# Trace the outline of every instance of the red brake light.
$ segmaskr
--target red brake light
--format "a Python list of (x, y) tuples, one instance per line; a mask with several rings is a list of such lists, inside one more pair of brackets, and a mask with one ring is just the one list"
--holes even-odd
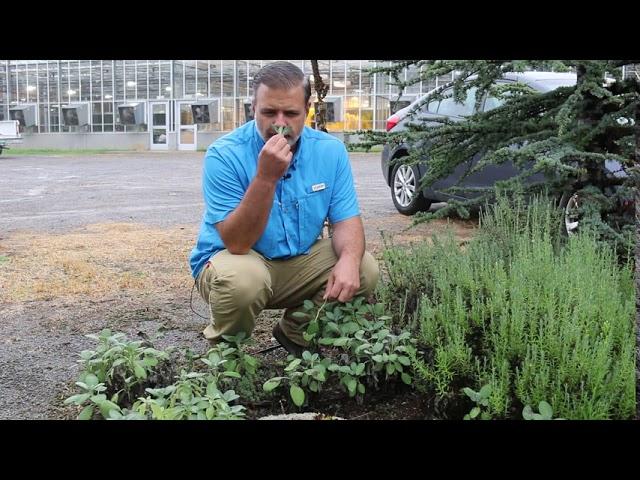
[(393, 115), (387, 119), (386, 127), (386, 131), (389, 131), (398, 124), (399, 120), (398, 116), (394, 114), (395, 115)]

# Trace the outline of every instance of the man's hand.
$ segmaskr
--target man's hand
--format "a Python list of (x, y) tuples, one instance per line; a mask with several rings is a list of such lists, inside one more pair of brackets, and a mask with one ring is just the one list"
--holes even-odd
[(323, 299), (336, 300), (346, 302), (352, 299), (360, 287), (360, 265), (364, 252), (364, 231), (360, 217), (356, 216), (339, 222), (333, 225), (332, 245), (338, 259), (329, 276)]
[(276, 183), (285, 173), (292, 159), (293, 154), (286, 138), (282, 134), (278, 134), (271, 137), (264, 145), (259, 155), (258, 164), (257, 177), (269, 182)]
[(326, 289), (324, 294), (323, 299), (331, 301), (336, 299), (340, 302), (346, 302), (352, 299), (355, 294), (358, 290), (360, 285), (359, 262), (354, 258), (345, 255), (338, 260), (329, 276)]

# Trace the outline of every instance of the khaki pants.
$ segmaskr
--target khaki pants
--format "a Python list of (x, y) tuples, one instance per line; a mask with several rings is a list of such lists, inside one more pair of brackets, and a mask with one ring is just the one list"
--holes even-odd
[[(303, 300), (310, 299), (320, 306), (329, 275), (337, 260), (331, 244), (331, 239), (320, 239), (312, 247), (309, 254), (283, 260), (269, 260), (253, 250), (245, 255), (235, 255), (224, 250), (212, 257), (199, 274), (196, 283), (201, 296), (209, 304), (211, 323), (204, 330), (204, 336), (214, 344), (224, 335), (234, 335), (242, 331), (250, 335), (254, 328), (256, 316), (264, 309), (286, 309), (280, 325), (286, 336), (293, 341), (305, 347), (308, 343), (301, 337), (308, 319), (299, 319), (292, 316), (295, 311), (302, 310)], [(368, 295), (375, 289), (379, 276), (378, 264), (371, 254), (365, 251), (360, 268), (360, 288), (355, 295)]]

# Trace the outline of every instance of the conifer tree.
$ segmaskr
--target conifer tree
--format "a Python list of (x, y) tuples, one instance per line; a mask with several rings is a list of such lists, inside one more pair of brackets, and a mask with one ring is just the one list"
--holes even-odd
[[(493, 110), (477, 113), (462, 122), (430, 119), (429, 123), (421, 122), (416, 114), (406, 130), (398, 133), (364, 132), (365, 146), (388, 142), (405, 142), (411, 145), (410, 155), (402, 159), (402, 163), (413, 163), (428, 159), (428, 173), (422, 180), (422, 186), (429, 186), (448, 175), (462, 163), (469, 166), (463, 178), (490, 165), (511, 161), (520, 169), (521, 174), (509, 180), (497, 182), (494, 188), (474, 190), (474, 197), (468, 201), (450, 200), (446, 207), (435, 212), (415, 216), (417, 221), (456, 214), (464, 218), (468, 217), (471, 209), (481, 207), (499, 192), (529, 194), (545, 191), (559, 199), (580, 193), (580, 228), (593, 227), (623, 255), (630, 249), (634, 238), (633, 218), (623, 212), (620, 206), (633, 197), (634, 175), (630, 176), (623, 187), (612, 191), (604, 167), (605, 160), (617, 160), (627, 169), (633, 168), (638, 124), (637, 111), (640, 94), (640, 84), (637, 78), (622, 78), (622, 66), (640, 63), (640, 60), (612, 60), (604, 61), (582, 60), (525, 61), (509, 60), (406, 60), (389, 62), (370, 71), (389, 73), (399, 90), (421, 81), (427, 81), (455, 72), (453, 95), (461, 103), (469, 89), (475, 87), (477, 103), (488, 93), (502, 99), (504, 103)], [(552, 71), (576, 71), (577, 85), (542, 93), (534, 91), (522, 83), (497, 87), (494, 82), (508, 72), (521, 72), (527, 70)], [(449, 83), (437, 88), (412, 109), (415, 113), (424, 105), (441, 98)], [(400, 78), (403, 68), (415, 67), (419, 74), (405, 81)], [(538, 173), (544, 173), (545, 181), (532, 183), (524, 180)], [(468, 160), (480, 151), (483, 158), (472, 168)], [(470, 190), (459, 185), (451, 187), (450, 192)]]

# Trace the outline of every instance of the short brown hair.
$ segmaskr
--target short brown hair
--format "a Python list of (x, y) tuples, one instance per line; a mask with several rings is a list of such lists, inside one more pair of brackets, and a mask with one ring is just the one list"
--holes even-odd
[(282, 61), (277, 61), (266, 65), (259, 71), (255, 75), (253, 81), (253, 99), (255, 103), (257, 91), (260, 85), (263, 84), (270, 88), (279, 89), (288, 89), (296, 87), (302, 84), (304, 90), (305, 100), (305, 106), (308, 102), (311, 95), (311, 88), (309, 80), (299, 68), (290, 62)]

